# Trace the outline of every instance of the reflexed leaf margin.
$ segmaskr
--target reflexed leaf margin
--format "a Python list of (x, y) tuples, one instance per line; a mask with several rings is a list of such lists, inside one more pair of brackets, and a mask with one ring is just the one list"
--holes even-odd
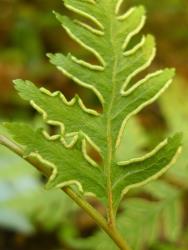
[[(115, 214), (121, 198), (129, 189), (140, 186), (158, 177), (166, 171), (175, 160), (180, 150), (181, 136), (177, 135), (162, 142), (152, 152), (141, 158), (128, 161), (116, 162), (116, 152), (129, 119), (145, 107), (155, 101), (171, 84), (174, 73), (173, 69), (161, 70), (151, 74), (130, 86), (130, 82), (139, 73), (149, 66), (155, 55), (155, 42), (151, 35), (144, 36), (134, 48), (128, 49), (131, 38), (139, 32), (145, 23), (145, 9), (141, 6), (132, 8), (126, 14), (118, 15), (122, 1), (112, 0), (102, 0), (98, 1), (88, 0), (64, 0), (65, 6), (74, 12), (88, 18), (97, 24), (99, 28), (94, 28), (88, 24), (54, 13), (69, 36), (94, 55), (99, 61), (99, 65), (93, 65), (70, 54), (66, 55), (60, 54), (48, 55), (52, 63), (69, 78), (84, 87), (91, 89), (98, 96), (103, 108), (104, 113), (100, 114), (93, 110), (86, 108), (81, 99), (77, 96), (68, 102), (61, 92), (52, 93), (44, 88), (37, 89), (34, 84), (28, 81), (16, 80), (15, 85), (21, 97), (28, 101), (42, 116), (46, 123), (60, 128), (60, 132), (53, 136), (49, 135), (47, 131), (35, 130), (28, 126), (13, 123), (5, 125), (18, 143), (24, 146), (25, 152), (25, 157), (34, 156), (53, 170), (48, 183), (48, 187), (62, 187), (75, 184), (82, 193), (95, 195), (103, 200), (108, 208), (108, 218), (110, 225), (115, 223)], [(89, 142), (101, 155), (103, 162), (99, 164), (89, 157), (86, 146)]]

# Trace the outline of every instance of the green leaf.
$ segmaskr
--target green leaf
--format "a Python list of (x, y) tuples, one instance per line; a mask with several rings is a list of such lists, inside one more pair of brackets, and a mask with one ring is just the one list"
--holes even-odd
[(140, 158), (135, 159), (123, 162), (118, 162), (119, 168), (116, 168), (116, 173), (114, 173), (114, 183), (113, 187), (114, 193), (116, 193), (115, 197), (119, 197), (118, 193), (122, 192), (126, 194), (129, 189), (134, 187), (138, 187), (158, 177), (167, 170), (174, 161), (176, 157), (172, 158), (176, 155), (177, 148), (180, 143), (181, 139), (181, 135), (177, 133), (177, 135), (164, 141), (160, 144), (152, 151), (145, 156)]
[(183, 215), (182, 203), (181, 198), (182, 194), (182, 190), (175, 187), (163, 181), (156, 181), (152, 183), (147, 185), (146, 184), (145, 190), (150, 193), (153, 197), (159, 200), (158, 205), (158, 206), (160, 210), (160, 216), (162, 217), (163, 225), (164, 236), (170, 241), (174, 242), (174, 241), (178, 240), (182, 229)]
[[(168, 133), (172, 133), (175, 131), (182, 131), (184, 135), (183, 138), (183, 147), (181, 155), (178, 160), (174, 167), (169, 171), (169, 175), (176, 179), (186, 187), (187, 186), (188, 170), (187, 152), (188, 150), (188, 135), (187, 131), (188, 123), (188, 109), (187, 96), (188, 92), (186, 88), (184, 88), (184, 84), (185, 84), (184, 80), (180, 78), (176, 78), (176, 84), (172, 85), (167, 93), (160, 98), (160, 107), (167, 123), (169, 129)], [(173, 108), (176, 107), (175, 109)]]
[[(59, 127), (62, 136), (65, 134), (74, 132), (81, 131), (87, 136), (92, 139), (96, 143), (101, 143), (103, 142), (98, 140), (103, 137), (102, 124), (101, 119), (96, 111), (87, 109), (84, 105), (81, 99), (77, 96), (69, 102), (66, 99), (63, 94), (58, 91), (53, 93), (43, 88), (39, 89), (30, 81), (16, 80), (15, 83), (15, 87), (20, 95), (24, 100), (30, 101), (31, 105), (40, 113), (42, 114), (43, 118), (47, 124), (55, 125)], [(95, 136), (96, 130), (100, 134), (100, 138)], [(75, 114), (70, 116), (70, 113)], [(87, 123), (84, 121), (88, 121)]]
[[(104, 111), (100, 114), (93, 110), (86, 108), (80, 98), (76, 97), (69, 102), (60, 92), (51, 93), (43, 88), (39, 89), (31, 82), (19, 80), (15, 81), (16, 88), (22, 97), (30, 102), (37, 111), (43, 115), (44, 122), (55, 125), (60, 128), (60, 132), (52, 137), (46, 131), (34, 130), (26, 125), (13, 124), (6, 126), (13, 135), (15, 140), (24, 146), (26, 156), (33, 154), (53, 169), (53, 173), (48, 182), (48, 187), (60, 187), (75, 184), (84, 194), (91, 193), (104, 200), (107, 206), (113, 208), (115, 212), (123, 194), (131, 188), (142, 185), (164, 173), (174, 161), (180, 148), (181, 140), (179, 135), (175, 136), (164, 141), (154, 150), (150, 154), (138, 159), (133, 159), (128, 162), (119, 162), (116, 157), (117, 150), (122, 140), (127, 121), (145, 107), (155, 101), (171, 84), (174, 73), (173, 69), (160, 70), (147, 76), (142, 80), (131, 82), (138, 74), (149, 66), (155, 56), (155, 42), (151, 35), (145, 35), (136, 46), (130, 48), (131, 38), (139, 32), (145, 23), (145, 11), (142, 6), (134, 7), (121, 16), (119, 12), (122, 1), (114, 0), (102, 0), (98, 1), (90, 0), (64, 0), (65, 6), (70, 10), (93, 21), (96, 25), (88, 24), (79, 20), (73, 20), (65, 16), (55, 13), (57, 18), (70, 37), (95, 56), (98, 60), (98, 64), (94, 65), (70, 54), (66, 55), (61, 54), (49, 55), (51, 62), (68, 77), (80, 85), (93, 91), (99, 99)], [(87, 144), (91, 145), (101, 154), (102, 162), (98, 163), (89, 157), (87, 151)]]
[[(73, 143), (71, 143), (71, 147), (66, 145), (66, 142), (62, 141), (62, 139), (56, 140), (52, 140), (44, 135), (41, 129), (33, 130), (30, 126), (22, 124), (11, 123), (5, 125), (13, 135), (14, 133), (14, 139), (18, 142), (26, 147), (26, 151), (25, 158), (31, 154), (39, 158), (40, 161), (45, 163), (53, 169), (52, 178), (47, 185), (49, 188), (54, 186), (61, 187), (73, 184), (77, 185), (80, 191), (87, 190), (87, 192), (96, 193), (100, 197), (105, 197), (105, 192), (104, 181), (101, 168), (98, 166), (93, 166), (89, 163), (87, 158), (85, 158), (83, 153), (85, 144), (85, 140), (77, 141), (73, 138)], [(27, 130), (27, 134), (25, 133)]]

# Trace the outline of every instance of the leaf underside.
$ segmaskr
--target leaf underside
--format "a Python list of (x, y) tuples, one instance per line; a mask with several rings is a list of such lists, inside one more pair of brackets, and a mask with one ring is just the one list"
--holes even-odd
[[(31, 81), (15, 80), (15, 86), (21, 97), (29, 102), (42, 116), (45, 123), (53, 125), (60, 129), (56, 136), (51, 136), (45, 131), (33, 129), (27, 125), (21, 124), (9, 124), (5, 125), (13, 135), (14, 139), (25, 147), (25, 156), (32, 154), (52, 167), (53, 173), (48, 183), (48, 187), (60, 187), (74, 184), (85, 194), (91, 193), (107, 202), (110, 192), (112, 196), (113, 208), (117, 208), (123, 194), (131, 188), (140, 186), (159, 176), (167, 170), (176, 157), (181, 143), (181, 136), (177, 135), (164, 141), (151, 152), (142, 158), (130, 160), (129, 162), (118, 162), (116, 158), (116, 151), (121, 141), (128, 120), (142, 109), (156, 100), (171, 84), (174, 73), (174, 69), (167, 69), (158, 71), (133, 84), (129, 84), (138, 74), (150, 65), (155, 55), (155, 45), (154, 38), (150, 35), (144, 36), (136, 46), (131, 49), (127, 49), (133, 36), (139, 33), (145, 22), (145, 11), (142, 6), (134, 7), (124, 14), (120, 16), (119, 11), (122, 1), (112, 0), (64, 0), (65, 7), (95, 23), (95, 27), (77, 20), (73, 20), (68, 17), (54, 13), (70, 37), (94, 55), (99, 61), (99, 65), (93, 65), (70, 54), (49, 54), (50, 62), (56, 66), (61, 72), (81, 86), (91, 89), (97, 96), (102, 104), (103, 110), (102, 115), (91, 109), (86, 108), (81, 99), (77, 95), (70, 102), (58, 91), (53, 93), (43, 88), (37, 88)], [(102, 163), (97, 163), (88, 156), (86, 148), (87, 142), (101, 154)]]

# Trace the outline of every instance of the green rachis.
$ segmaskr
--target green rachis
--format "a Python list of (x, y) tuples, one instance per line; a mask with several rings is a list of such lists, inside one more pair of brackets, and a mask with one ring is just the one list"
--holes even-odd
[[(55, 187), (61, 188), (95, 219), (96, 223), (100, 226), (109, 234), (120, 249), (130, 249), (119, 234), (116, 224), (116, 215), (119, 204), (124, 194), (131, 188), (138, 187), (163, 174), (170, 166), (176, 158), (180, 150), (181, 136), (176, 135), (163, 141), (151, 152), (141, 158), (137, 158), (126, 161), (118, 162), (116, 158), (116, 152), (123, 134), (126, 130), (127, 121), (145, 107), (155, 101), (171, 84), (174, 73), (174, 69), (164, 69), (148, 75), (143, 79), (130, 84), (138, 74), (150, 65), (156, 53), (154, 38), (150, 35), (143, 36), (137, 44), (131, 48), (130, 43), (135, 35), (139, 33), (145, 22), (145, 9), (141, 6), (132, 8), (124, 14), (118, 14), (123, 1), (113, 0), (63, 0), (66, 8), (91, 21), (94, 25), (54, 13), (70, 37), (94, 55), (98, 60), (98, 65), (94, 65), (70, 54), (48, 54), (50, 61), (65, 75), (81, 86), (88, 88), (96, 94), (101, 103), (103, 109), (102, 113), (87, 108), (81, 99), (77, 96), (68, 102), (63, 94), (58, 91), (53, 93), (43, 88), (39, 88), (29, 81), (18, 80), (14, 81), (16, 89), (22, 98), (26, 100), (42, 115), (44, 122), (58, 127), (60, 132), (51, 137), (45, 129), (34, 129), (26, 124), (5, 123), (5, 126), (18, 144), (11, 142), (3, 136), (1, 139), (2, 143), (29, 161), (49, 178), (47, 186), (50, 188)], [(94, 195), (105, 205), (107, 220), (88, 204), (83, 195), (90, 194)], [(96, 149), (101, 156), (102, 163), (98, 163), (91, 159), (87, 152), (87, 143)], [(76, 192), (73, 186), (77, 187)]]

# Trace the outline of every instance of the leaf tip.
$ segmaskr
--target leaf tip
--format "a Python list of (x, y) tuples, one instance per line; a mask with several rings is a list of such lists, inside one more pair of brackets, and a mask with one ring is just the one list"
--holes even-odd
[(17, 79), (13, 80), (13, 82), (15, 85), (19, 83), (19, 82), (23, 80), (20, 79)]
[(54, 9), (52, 12), (55, 16), (57, 20), (61, 22), (62, 20), (62, 15), (59, 15), (61, 14), (56, 11)]
[(53, 55), (52, 53), (51, 53), (46, 53), (46, 55), (50, 60)]
[(54, 10), (52, 10), (52, 13), (56, 16), (58, 13)]
[(18, 87), (19, 86), (25, 84), (25, 81), (21, 79), (15, 79), (17, 80), (13, 80), (13, 83), (16, 90)]
[(144, 5), (138, 5), (137, 10), (138, 8), (138, 11), (144, 15), (146, 15), (146, 9)]
[(183, 133), (181, 132), (179, 132), (175, 134), (172, 138), (173, 140), (177, 142), (177, 145), (179, 142), (179, 145), (182, 145), (183, 135)]
[(166, 73), (168, 73), (169, 77), (174, 78), (176, 74), (176, 69), (174, 68), (166, 68)]
[(156, 42), (155, 40), (155, 37), (151, 34), (147, 34), (146, 38), (150, 44), (152, 44), (154, 47)]

